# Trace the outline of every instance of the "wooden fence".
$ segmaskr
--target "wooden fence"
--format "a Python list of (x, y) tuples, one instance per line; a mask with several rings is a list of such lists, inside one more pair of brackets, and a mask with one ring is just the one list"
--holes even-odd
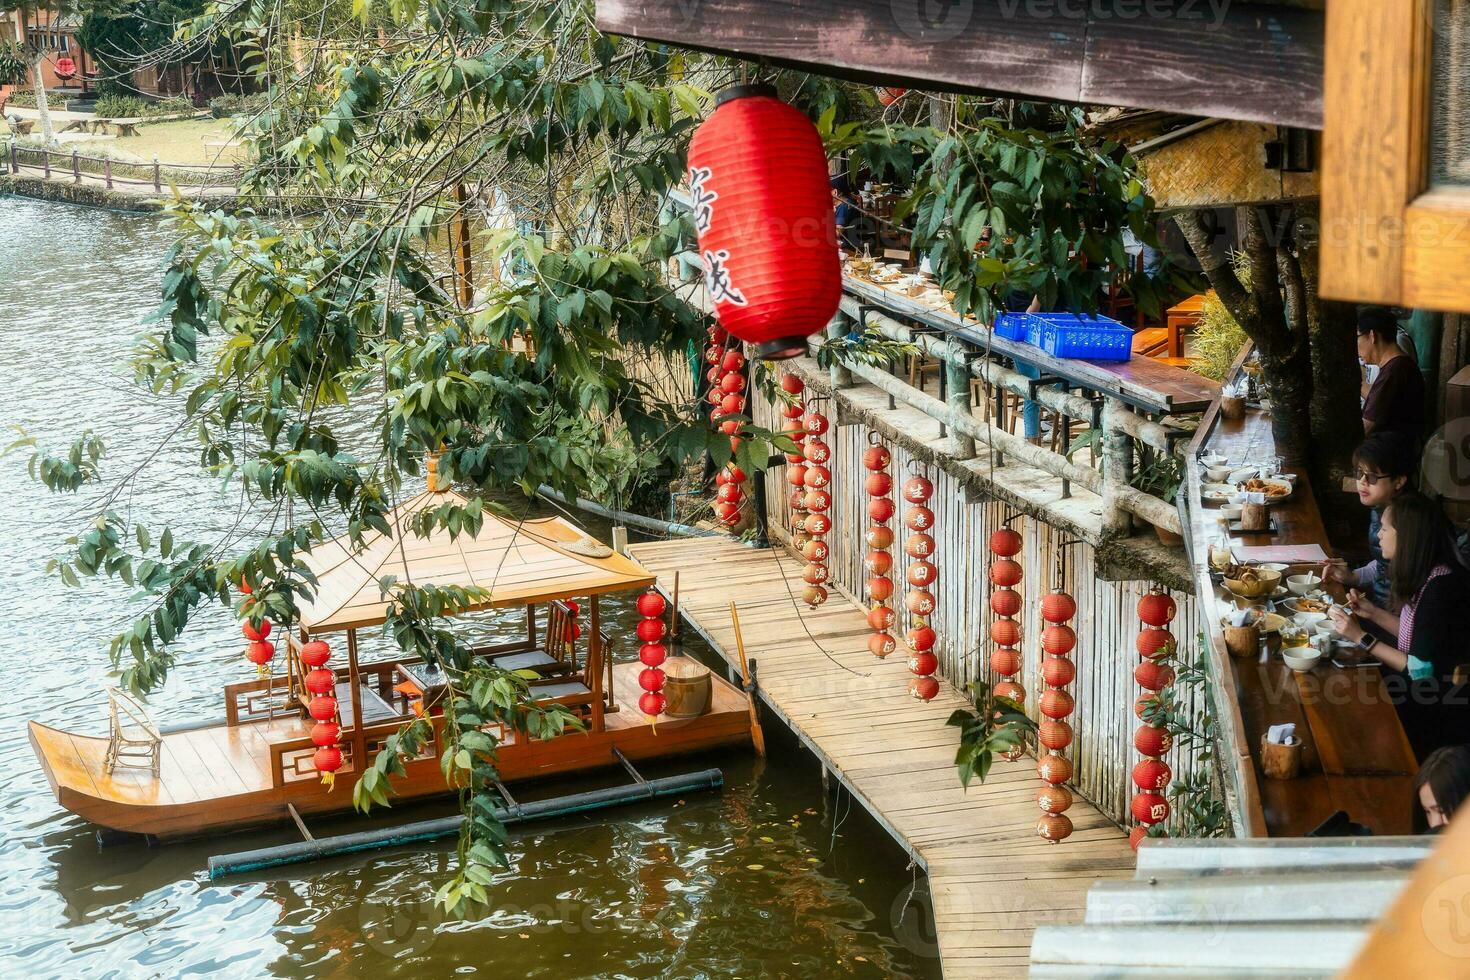
[(186, 165), (162, 163), (157, 160), (142, 163), (87, 156), (76, 150), (60, 151), (42, 147), (22, 146), (11, 139), (5, 152), (5, 165), (10, 175), (37, 174), (46, 179), (69, 179), (75, 184), (81, 184), (84, 180), (99, 181), (107, 190), (136, 188), (161, 193), (167, 185), (229, 189), (239, 185), (243, 169), (238, 165)]

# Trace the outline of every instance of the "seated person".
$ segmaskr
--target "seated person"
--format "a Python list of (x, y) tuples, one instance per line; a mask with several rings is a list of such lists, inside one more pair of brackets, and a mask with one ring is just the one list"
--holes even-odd
[(1358, 313), (1357, 342), (1358, 354), (1363, 363), (1378, 366), (1378, 374), (1371, 386), (1366, 388), (1363, 420), (1365, 433), (1392, 432), (1401, 434), (1417, 447), (1426, 435), (1426, 401), (1424, 381), (1416, 362), (1398, 346), (1398, 324), (1391, 311), (1382, 307), (1363, 307)]
[(1470, 745), (1455, 745), (1438, 748), (1426, 758), (1416, 777), (1416, 819), (1416, 828), (1420, 833), (1440, 833), (1470, 794)]
[[(1411, 490), (1398, 495), (1383, 512), (1379, 544), (1389, 564), (1391, 591), (1397, 612), (1381, 607), (1357, 590), (1349, 592), (1350, 613), (1335, 605), (1329, 614), (1339, 634), (1362, 647), (1391, 671), (1384, 681), (1417, 757), (1424, 760), (1436, 747), (1463, 742), (1470, 729), (1470, 707), (1464, 687), (1455, 683), (1456, 670), (1466, 661), (1465, 617), (1470, 608), (1470, 576), (1458, 562), (1452, 528), (1437, 504), (1419, 492)], [(1365, 628), (1370, 623), (1392, 639), (1380, 640)]]
[(1391, 604), (1388, 564), (1379, 545), (1379, 534), (1383, 509), (1400, 493), (1410, 486), (1418, 464), (1413, 448), (1406, 440), (1386, 432), (1371, 434), (1353, 455), (1357, 494), (1361, 503), (1370, 508), (1368, 539), (1371, 561), (1353, 570), (1340, 562), (1327, 565), (1326, 578), (1365, 593), (1378, 607), (1389, 608)]

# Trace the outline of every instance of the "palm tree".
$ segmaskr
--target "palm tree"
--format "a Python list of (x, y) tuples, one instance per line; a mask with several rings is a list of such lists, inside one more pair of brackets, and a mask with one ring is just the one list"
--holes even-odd
[(19, 40), (31, 60), (31, 73), (43, 139), (48, 146), (55, 143), (55, 133), (50, 115), (43, 77), (42, 66), (47, 50), (43, 35), (38, 35), (33, 44), (29, 37), (29, 25), (40, 10), (47, 9), (58, 19), (71, 10), (73, 0), (0, 0), (0, 13), (17, 12)]

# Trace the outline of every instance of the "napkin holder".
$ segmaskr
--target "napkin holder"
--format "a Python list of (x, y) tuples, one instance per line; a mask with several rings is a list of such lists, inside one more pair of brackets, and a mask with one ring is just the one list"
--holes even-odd
[(1302, 766), (1303, 740), (1297, 736), (1292, 744), (1282, 744), (1269, 741), (1269, 733), (1263, 733), (1261, 737), (1261, 766), (1266, 778), (1277, 780), (1289, 780), (1297, 778), (1301, 772)]

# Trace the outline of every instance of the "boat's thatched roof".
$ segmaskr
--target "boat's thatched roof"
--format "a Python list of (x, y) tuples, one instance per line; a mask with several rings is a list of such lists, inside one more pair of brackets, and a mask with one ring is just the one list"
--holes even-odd
[(560, 517), (513, 522), (486, 511), (479, 534), (453, 536), (443, 527), (424, 538), (412, 531), (415, 514), (452, 502), (465, 503), (465, 499), (450, 491), (427, 491), (393, 509), (388, 519), (394, 534), (372, 533), (358, 549), (344, 536), (314, 548), (306, 563), (318, 580), (316, 598), (302, 610), (301, 624), (308, 633), (317, 634), (382, 624), (391, 598), (384, 596), (380, 581), (390, 575), (401, 583), (488, 589), (489, 597), (472, 608), (506, 607), (643, 588), (653, 584), (654, 576), (637, 562), (612, 551)]

